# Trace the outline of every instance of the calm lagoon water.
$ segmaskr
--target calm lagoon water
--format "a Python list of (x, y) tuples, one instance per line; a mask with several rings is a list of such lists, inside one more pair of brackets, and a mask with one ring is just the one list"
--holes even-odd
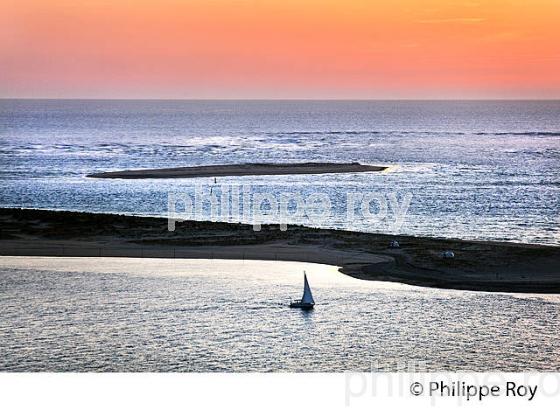
[[(342, 275), (333, 266), (289, 262), (99, 258), (0, 257), (0, 371), (177, 371), (182, 372), (251, 371), (355, 371), (416, 369), (422, 371), (498, 371), (560, 371), (560, 296), (496, 294), (428, 289), (397, 284), (362, 281)], [(307, 271), (317, 305), (315, 310), (308, 313), (288, 308), (288, 300), (302, 296), (302, 270)]]

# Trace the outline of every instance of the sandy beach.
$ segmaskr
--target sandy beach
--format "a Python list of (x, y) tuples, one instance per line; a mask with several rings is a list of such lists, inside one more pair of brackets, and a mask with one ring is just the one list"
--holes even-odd
[[(560, 293), (560, 248), (548, 246), (397, 236), (291, 226), (284, 232), (277, 226), (265, 225), (260, 232), (255, 232), (250, 225), (210, 222), (185, 221), (178, 224), (174, 232), (167, 231), (167, 220), (163, 218), (137, 217), (120, 215), (2, 208), (0, 212), (2, 227), (0, 239), (0, 255), (25, 256), (97, 256), (274, 260), (296, 261), (329, 264), (339, 266), (344, 274), (366, 280), (392, 281), (421, 286), (486, 291), (544, 293)], [(388, 243), (395, 238), (401, 245), (400, 249), (388, 249)], [(442, 251), (453, 250), (455, 259), (442, 258)]]
[(313, 174), (342, 173), (376, 172), (385, 170), (388, 167), (367, 165), (356, 163), (318, 163), (308, 162), (291, 164), (279, 163), (265, 163), (243, 164), (217, 165), (152, 169), (129, 170), (95, 173), (86, 176), (96, 178), (116, 178), (131, 179), (154, 178), (187, 178), (210, 177), (239, 176), (280, 175)]

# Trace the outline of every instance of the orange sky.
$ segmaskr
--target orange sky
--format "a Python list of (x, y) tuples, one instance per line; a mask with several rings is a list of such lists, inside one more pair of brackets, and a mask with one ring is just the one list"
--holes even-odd
[(0, 0), (0, 97), (137, 98), (560, 98), (560, 0), (260, 0)]

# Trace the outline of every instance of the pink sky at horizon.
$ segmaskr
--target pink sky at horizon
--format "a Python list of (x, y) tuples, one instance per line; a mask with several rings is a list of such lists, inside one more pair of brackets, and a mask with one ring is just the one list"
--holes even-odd
[(0, 98), (204, 98), (417, 99), (560, 98), (560, 3), (556, 0), (495, 0), (491, 1), (409, 0), (309, 0), (304, 2), (293, 0), (113, 0), (0, 0)]

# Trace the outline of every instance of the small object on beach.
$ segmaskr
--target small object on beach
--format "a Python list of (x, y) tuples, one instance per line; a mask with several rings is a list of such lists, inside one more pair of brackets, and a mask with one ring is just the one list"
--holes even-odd
[(304, 270), (304, 292), (301, 300), (291, 302), (289, 306), (292, 308), (299, 308), (305, 310), (309, 310), (314, 308), (314, 301), (308, 281)]
[(454, 252), (450, 250), (447, 250), (442, 253), (442, 257), (445, 259), (453, 259), (455, 256)]
[(389, 245), (389, 248), (393, 249), (397, 249), (400, 248), (400, 245), (398, 241), (396, 240), (392, 240)]

